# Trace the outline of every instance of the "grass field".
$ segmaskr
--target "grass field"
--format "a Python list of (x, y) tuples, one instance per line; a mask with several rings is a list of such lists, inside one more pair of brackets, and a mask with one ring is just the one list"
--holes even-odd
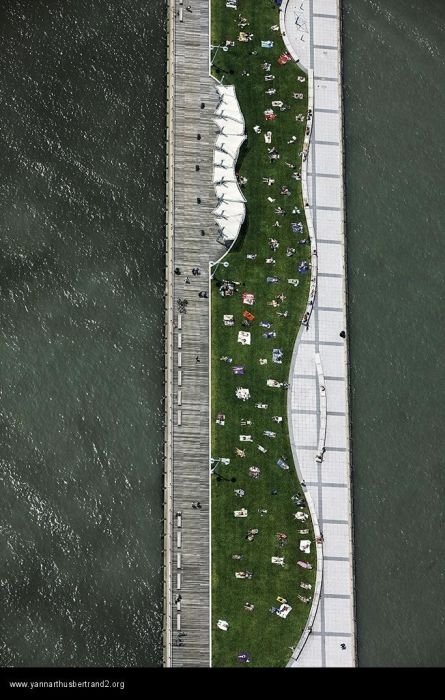
[[(310, 262), (310, 247), (297, 241), (308, 238), (300, 182), (291, 177), (300, 167), (306, 123), (295, 120), (297, 113), (307, 114), (307, 82), (298, 82), (298, 76), (305, 76), (294, 61), (279, 66), (276, 59), (285, 51), (280, 32), (271, 30), (271, 26), (279, 23), (279, 13), (272, 0), (238, 0), (238, 10), (226, 8), (224, 0), (212, 0), (212, 44), (219, 45), (230, 39), (236, 43), (226, 52), (218, 51), (212, 68), (214, 76), (225, 84), (233, 84), (245, 119), (247, 138), (238, 161), (238, 172), (248, 180), (243, 190), (247, 203), (247, 217), (238, 240), (226, 259), (230, 267), (216, 266), (211, 290), (212, 332), (211, 382), (212, 386), (212, 456), (230, 458), (230, 465), (218, 464), (212, 478), (212, 614), (213, 666), (235, 666), (240, 651), (247, 651), (251, 658), (250, 666), (284, 666), (292, 653), (289, 648), (297, 643), (306, 623), (311, 605), (300, 601), (298, 595), (313, 596), (316, 570), (315, 542), (310, 517), (304, 524), (293, 518), (297, 509), (290, 497), (301, 491), (292, 458), (287, 426), (287, 389), (266, 386), (267, 379), (288, 382), (292, 351), (308, 298), (311, 271), (299, 275), (297, 268), (302, 259)], [(277, 596), (286, 599), (293, 609), (285, 620), (271, 613), (270, 608), (278, 605)], [(218, 291), (223, 279), (241, 282), (234, 296), (223, 298)], [(276, 121), (265, 121), (264, 110), (271, 107), (272, 100), (280, 100), (289, 107), (285, 112), (275, 107)], [(250, 24), (241, 30), (254, 35), (252, 41), (238, 42), (240, 13)], [(243, 403), (234, 396), (237, 387), (249, 388), (252, 397)], [(252, 342), (250, 346), (238, 344), (237, 337), (240, 330), (250, 331)], [(244, 306), (241, 294), (245, 291), (255, 293), (255, 306)], [(299, 551), (299, 541), (306, 538), (312, 542), (309, 556)], [(249, 328), (242, 325), (243, 313), (246, 309), (256, 317)], [(272, 351), (276, 347), (283, 351), (283, 364), (272, 363)], [(262, 321), (269, 322), (277, 338), (263, 338), (268, 329), (258, 325)], [(274, 81), (265, 81), (264, 61), (271, 64)], [(230, 328), (223, 324), (223, 314), (233, 314), (236, 324)], [(252, 580), (235, 579), (235, 571), (253, 572)], [(281, 158), (271, 162), (266, 149), (275, 146)], [(217, 619), (226, 619), (231, 627), (225, 632), (216, 628)], [(291, 223), (301, 221), (305, 227), (301, 234), (292, 233)], [(252, 479), (248, 473), (251, 466), (261, 467), (260, 479)], [(311, 562), (313, 570), (303, 570), (295, 564), (300, 559)], [(234, 518), (233, 511), (242, 508), (248, 509), (248, 518)], [(271, 237), (279, 240), (279, 249), (272, 253), (268, 242)], [(278, 532), (288, 535), (287, 544), (281, 547), (276, 538)], [(253, 541), (246, 541), (247, 531), (253, 528), (260, 530)], [(232, 369), (236, 365), (244, 366), (245, 376), (234, 376)], [(281, 293), (287, 298), (275, 308), (269, 304)], [(263, 134), (269, 130), (273, 133), (271, 147), (266, 145)], [(284, 557), (284, 567), (270, 563), (273, 556)], [(225, 426), (217, 425), (215, 420), (218, 413), (225, 413)], [(283, 471), (276, 463), (281, 456), (291, 468)], [(272, 49), (261, 48), (261, 40), (273, 40)], [(240, 434), (252, 435), (253, 442), (239, 442)], [(246, 449), (245, 459), (235, 455), (236, 447)], [(280, 282), (272, 284), (266, 282), (266, 276), (277, 276)], [(279, 205), (287, 214), (278, 217), (273, 210)], [(289, 187), (291, 197), (280, 194), (281, 186)], [(287, 282), (288, 278), (299, 278), (299, 286), (295, 287)], [(262, 183), (263, 176), (276, 180), (272, 186)], [(243, 489), (246, 495), (240, 499), (234, 493), (234, 489)], [(313, 584), (310, 591), (300, 588), (300, 582)], [(264, 437), (264, 430), (276, 432), (276, 438)], [(255, 408), (257, 402), (268, 404), (268, 410)], [(303, 93), (304, 100), (293, 99), (293, 92)], [(256, 608), (250, 612), (243, 609), (247, 601)], [(221, 356), (233, 357), (232, 364), (219, 360)], [(286, 256), (287, 247), (295, 248), (295, 255)], [(253, 125), (260, 125), (262, 134), (253, 133)], [(297, 533), (301, 528), (309, 528), (308, 536)], [(272, 416), (282, 416), (282, 423), (272, 422)], [(241, 426), (241, 420), (251, 420), (252, 426)], [(265, 93), (271, 86), (277, 90), (272, 96)], [(265, 454), (257, 450), (258, 443), (268, 450)], [(243, 555), (241, 561), (232, 559), (233, 553)], [(291, 214), (293, 207), (299, 208), (302, 214)], [(256, 254), (256, 260), (247, 259), (246, 254)], [(296, 165), (295, 171), (289, 168), (286, 162)], [(276, 264), (265, 264), (271, 256)], [(287, 142), (294, 136), (298, 137), (291, 145)], [(267, 358), (267, 364), (260, 364), (260, 358)], [(296, 439), (304, 443), (304, 434)], [(276, 313), (288, 312), (286, 318)], [(278, 219), (280, 228), (272, 226)]]

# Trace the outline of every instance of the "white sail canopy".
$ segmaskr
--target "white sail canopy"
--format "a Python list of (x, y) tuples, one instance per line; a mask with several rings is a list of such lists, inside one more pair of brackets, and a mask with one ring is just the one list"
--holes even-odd
[(223, 135), (240, 135), (244, 134), (244, 123), (238, 122), (228, 118), (221, 117), (213, 119)]
[(218, 184), (224, 182), (236, 182), (236, 177), (233, 169), (229, 169), (221, 167), (214, 166), (213, 171), (213, 180), (214, 184)]
[(246, 137), (245, 135), (227, 135), (227, 136), (220, 134), (217, 138), (215, 147), (216, 151), (231, 155), (233, 159), (237, 160), (240, 148)]
[(213, 182), (218, 200), (218, 205), (213, 212), (219, 229), (221, 242), (227, 245), (234, 241), (237, 237), (245, 217), (245, 199), (239, 188), (235, 172), (235, 168), (241, 146), (246, 138), (244, 119), (235, 92), (235, 87), (219, 85), (216, 88), (220, 98), (219, 103), (215, 111), (217, 116), (215, 120), (220, 132), (217, 137), (215, 145), (214, 156)]
[(215, 191), (218, 199), (227, 202), (245, 202), (245, 199), (240, 191), (236, 182), (227, 182), (220, 185), (215, 185)]

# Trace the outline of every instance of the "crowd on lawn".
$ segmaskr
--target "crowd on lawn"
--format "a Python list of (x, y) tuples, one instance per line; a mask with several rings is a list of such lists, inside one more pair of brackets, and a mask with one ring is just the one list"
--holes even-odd
[[(269, 106), (261, 112), (268, 129), (264, 133), (261, 124), (253, 125), (254, 139), (260, 140), (252, 147), (266, 149), (269, 171), (257, 174), (265, 188), (265, 199), (278, 219), (272, 225), (274, 232), (265, 233), (271, 255), (263, 259), (254, 251), (245, 254), (250, 266), (264, 265), (264, 283), (257, 289), (241, 292), (240, 283), (226, 279), (219, 283), (219, 292), (222, 298), (236, 297), (238, 309), (237, 313), (225, 314), (221, 320), (225, 328), (226, 337), (248, 347), (239, 360), (224, 353), (219, 359), (230, 366), (226, 371), (248, 379), (252, 361), (264, 366), (270, 361), (275, 376), (267, 379), (264, 387), (237, 386), (233, 399), (246, 402), (246, 418), (241, 418), (239, 441), (248, 444), (242, 448), (235, 444), (228, 444), (227, 448), (241, 464), (245, 460), (248, 490), (255, 490), (255, 483), (266, 469), (289, 470), (289, 457), (273, 453), (273, 442), (277, 436), (277, 431), (286, 427), (282, 416), (273, 415), (269, 391), (286, 391), (289, 387), (285, 373), (287, 366), (282, 367), (284, 354), (280, 344), (280, 333), (288, 332), (284, 323), (293, 316), (285, 286), (298, 286), (301, 277), (311, 271), (311, 261), (304, 258), (304, 248), (310, 242), (305, 232), (300, 209), (291, 202), (297, 192), (291, 188), (301, 179), (301, 172), (296, 163), (307, 156), (306, 151), (295, 152), (286, 163), (289, 181), (278, 181), (276, 170), (282, 155), (289, 157), (290, 147), (283, 155), (274, 144), (274, 130), (280, 129), (280, 113), (294, 110), (299, 101), (304, 99), (305, 76), (299, 75), (291, 94), (280, 94), (278, 71), (286, 70), (286, 65), (293, 61), (287, 51), (280, 55), (272, 74), (272, 63), (264, 58), (264, 53), (274, 46), (274, 39), (267, 37), (258, 40), (249, 30), (249, 18), (239, 15), (235, 18), (239, 31), (237, 42), (246, 43), (245, 49), (257, 58), (256, 79), (263, 79), (267, 84), (266, 95), (273, 97)], [(303, 571), (313, 568), (305, 556), (310, 554), (312, 542), (307, 538), (309, 527), (301, 528), (310, 519), (304, 492), (289, 496), (296, 511), (294, 517), (300, 538), (298, 557), (292, 551), (286, 558), (282, 549), (288, 546), (288, 533), (280, 531), (275, 534), (275, 542), (268, 555), (271, 565), (279, 568), (298, 565)], [(272, 489), (266, 503), (258, 502), (254, 510), (236, 507), (234, 500), (233, 517), (228, 512), (228, 517), (249, 518), (254, 526), (246, 528), (243, 538), (247, 547), (261, 536), (261, 520), (266, 519), (273, 508), (277, 489)], [(285, 619), (292, 609), (286, 598), (278, 596), (269, 609), (272, 614)], [(255, 409), (270, 413), (270, 427), (255, 436)], [(287, 592), (305, 605), (313, 599), (309, 592), (313, 585), (306, 580), (300, 580), (301, 592)], [(255, 570), (244, 569), (234, 564), (233, 575), (241, 581), (255, 579)], [(244, 583), (240, 583), (240, 610), (255, 614), (257, 602), (244, 602)], [(255, 315), (255, 306), (260, 299), (273, 309), (269, 318)], [(227, 424), (234, 419), (218, 411), (215, 420), (219, 430), (227, 430)], [(270, 273), (280, 257), (281, 268), (292, 272), (289, 277), (282, 278)], [(252, 346), (255, 325), (265, 329), (256, 340), (261, 346), (260, 358)], [(312, 118), (312, 114), (295, 110), (295, 122), (300, 123)], [(240, 551), (230, 554), (235, 563), (244, 558), (242, 540), (240, 540)], [(234, 489), (233, 499), (244, 499), (247, 487)], [(230, 628), (231, 620), (218, 620), (217, 627), (225, 632)], [(287, 245), (289, 235), (279, 234), (287, 228), (295, 237), (295, 245)], [(291, 147), (299, 141), (295, 134), (290, 134), (286, 145)], [(237, 658), (242, 662), (250, 661), (249, 653), (243, 651)], [(235, 45), (233, 39), (227, 39), (226, 44), (229, 49)], [(308, 324), (307, 312), (298, 323)], [(253, 392), (258, 399), (249, 408)], [(272, 25), (271, 32), (279, 31), (278, 25)], [(243, 77), (251, 77), (251, 73), (243, 71)], [(247, 425), (249, 434), (242, 431)], [(260, 466), (250, 462), (262, 462)], [(254, 586), (248, 590), (254, 594)]]

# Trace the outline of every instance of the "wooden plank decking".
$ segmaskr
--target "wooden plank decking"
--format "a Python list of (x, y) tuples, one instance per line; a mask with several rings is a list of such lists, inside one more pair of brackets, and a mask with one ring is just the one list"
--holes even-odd
[[(216, 229), (211, 211), (217, 206), (212, 181), (212, 164), (216, 127), (212, 120), (217, 98), (214, 81), (208, 76), (209, 24), (209, 0), (193, 0), (191, 14), (183, 8), (179, 17), (180, 0), (170, 0), (169, 52), (175, 69), (169, 71), (168, 179), (167, 247), (166, 322), (166, 354), (167, 396), (165, 508), (165, 585), (164, 666), (210, 666), (209, 590), (209, 300), (197, 297), (199, 291), (208, 291), (208, 264), (222, 255), (224, 249), (216, 241)], [(178, 315), (178, 298), (188, 300), (185, 314)], [(183, 646), (175, 646), (180, 625)], [(202, 509), (192, 509), (191, 501), (200, 501)], [(200, 267), (201, 276), (192, 276), (193, 267)], [(180, 528), (176, 512), (182, 512)], [(182, 597), (179, 605), (174, 603), (179, 593)], [(182, 275), (172, 272), (179, 267)]]

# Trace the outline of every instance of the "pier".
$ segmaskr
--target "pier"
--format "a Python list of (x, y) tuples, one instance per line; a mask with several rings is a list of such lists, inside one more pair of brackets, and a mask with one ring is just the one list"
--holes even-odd
[[(210, 666), (209, 500), (209, 299), (197, 296), (200, 291), (208, 291), (209, 261), (217, 259), (225, 250), (216, 241), (216, 228), (211, 212), (216, 206), (212, 177), (213, 150), (216, 127), (212, 120), (217, 98), (214, 83), (208, 73), (209, 37), (209, 4), (207, 0), (193, 1), (193, 12), (187, 12), (180, 0), (171, 0), (168, 4), (168, 56), (167, 176), (166, 323), (166, 409), (164, 507), (164, 667), (206, 667)], [(179, 312), (178, 299), (187, 301), (184, 314)], [(192, 509), (192, 502), (200, 501), (201, 508)], [(192, 275), (192, 268), (199, 268), (201, 275)]]
[[(213, 148), (216, 128), (212, 120), (217, 98), (214, 81), (208, 76), (209, 36), (209, 0), (194, 0), (189, 13), (181, 0), (168, 1), (167, 195), (166, 306), (166, 408), (164, 510), (164, 667), (205, 667), (211, 665), (210, 608), (209, 378), (209, 299), (198, 297), (199, 291), (208, 291), (209, 261), (218, 259), (225, 250), (216, 242), (216, 230), (211, 212), (217, 206), (212, 181)], [(295, 348), (290, 378), (289, 411), (292, 449), (298, 469), (313, 502), (323, 542), (320, 595), (306, 630), (290, 660), (288, 666), (352, 666), (356, 664), (349, 411), (343, 168), (341, 41), (340, 0), (283, 0), (279, 21), (287, 48), (308, 72), (314, 117), (308, 157), (304, 167), (303, 190), (313, 231), (317, 260), (317, 292), (308, 328), (300, 331)], [(188, 302), (180, 313), (179, 299)], [(192, 268), (200, 268), (201, 275), (192, 275)], [(202, 508), (191, 508), (198, 500)]]

